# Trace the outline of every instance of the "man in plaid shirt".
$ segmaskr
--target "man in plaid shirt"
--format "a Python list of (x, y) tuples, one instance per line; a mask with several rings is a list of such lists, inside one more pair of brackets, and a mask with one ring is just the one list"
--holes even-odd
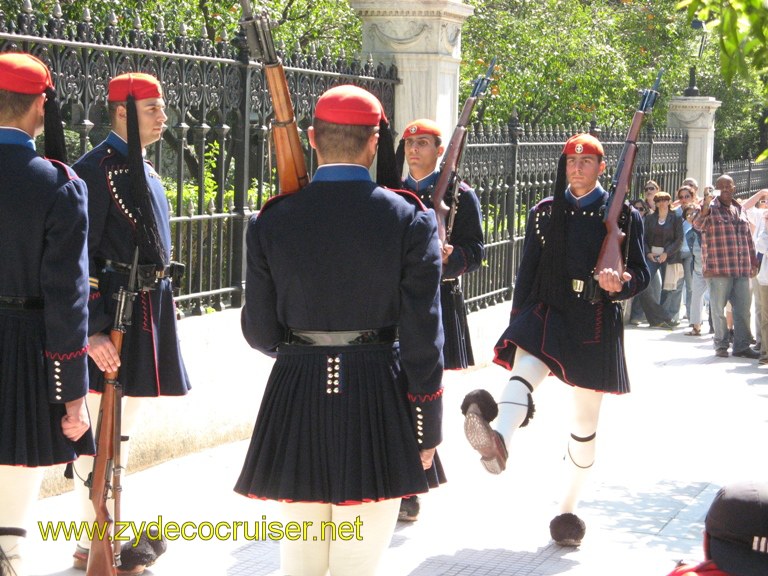
[(751, 301), (750, 278), (756, 275), (758, 266), (755, 250), (746, 214), (738, 201), (734, 199), (735, 186), (732, 177), (723, 174), (715, 181), (719, 196), (705, 196), (701, 211), (693, 223), (694, 228), (702, 233), (703, 275), (706, 279), (710, 290), (710, 305), (715, 332), (714, 336), (715, 354), (719, 357), (728, 357), (729, 335), (727, 328), (724, 310), (727, 302), (731, 301), (734, 323), (733, 356), (755, 359), (759, 357), (759, 353), (750, 348), (752, 337), (749, 325)]

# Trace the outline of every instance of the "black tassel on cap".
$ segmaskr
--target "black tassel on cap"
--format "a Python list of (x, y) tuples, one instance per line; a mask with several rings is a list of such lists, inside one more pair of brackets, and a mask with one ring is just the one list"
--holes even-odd
[(152, 263), (160, 269), (169, 263), (155, 218), (150, 193), (146, 179), (140, 138), (138, 118), (135, 100), (134, 96), (128, 95), (126, 104), (127, 116), (128, 154), (129, 182), (131, 196), (134, 202), (137, 223), (136, 230), (136, 239), (139, 250), (140, 262), (146, 264)]
[(561, 311), (566, 304), (566, 291), (568, 279), (566, 272), (566, 217), (567, 203), (565, 192), (567, 184), (566, 171), (566, 163), (567, 157), (564, 153), (559, 160), (554, 192), (548, 226), (542, 232), (545, 240), (534, 283), (529, 300), (541, 301)]
[(45, 157), (62, 162), (67, 164), (67, 152), (61, 115), (55, 91), (51, 88), (46, 88), (45, 93), (46, 97), (46, 101), (44, 105), (44, 137)]
[(379, 140), (377, 156), (377, 173), (376, 180), (379, 185), (391, 188), (398, 189), (402, 187), (401, 179), (396, 167), (394, 145), (394, 140), (388, 124), (385, 118), (382, 118), (379, 123)]
[(402, 178), (405, 161), (405, 139), (401, 139), (398, 144), (395, 154), (395, 159), (396, 173), (398, 177)]

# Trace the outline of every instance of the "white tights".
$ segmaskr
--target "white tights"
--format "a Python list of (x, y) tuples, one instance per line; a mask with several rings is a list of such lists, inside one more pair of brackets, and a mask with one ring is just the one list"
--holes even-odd
[[(0, 527), (4, 528), (25, 529), (31, 529), (29, 523), (31, 511), (38, 497), (45, 467), (0, 466)], [(0, 536), (0, 547), (10, 561), (11, 567), (16, 576), (24, 576), (22, 561), (23, 537), (16, 535)]]
[[(596, 444), (595, 437), (603, 393), (573, 386), (571, 390), (573, 410), (572, 414), (571, 437), (568, 442), (565, 463), (566, 470), (564, 494), (560, 501), (560, 513), (574, 512), (582, 488), (594, 461)], [(498, 402), (499, 413), (495, 429), (504, 437), (505, 444), (509, 448), (513, 433), (517, 430), (524, 421), (528, 411), (528, 399), (529, 389), (520, 378), (528, 382), (534, 392), (549, 373), (549, 368), (540, 360), (526, 351), (517, 348), (510, 380), (504, 389)]]
[[(280, 547), (281, 561), (281, 573), (285, 576), (343, 576), (372, 576), (376, 574), (382, 555), (389, 545), (396, 525), (401, 499), (397, 498), (377, 502), (340, 506), (323, 503), (280, 503), (281, 520), (284, 528), (291, 521), (307, 527), (307, 534), (295, 540), (282, 539)], [(331, 524), (339, 531), (335, 541), (330, 538)], [(325, 535), (321, 537), (321, 527), (325, 521)], [(342, 526), (347, 532), (341, 532)]]

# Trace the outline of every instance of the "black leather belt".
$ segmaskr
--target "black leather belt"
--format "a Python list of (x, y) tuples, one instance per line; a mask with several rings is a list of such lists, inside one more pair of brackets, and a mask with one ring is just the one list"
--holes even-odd
[[(163, 278), (168, 278), (172, 276), (173, 265), (165, 266), (160, 270), (153, 264), (139, 264), (137, 274), (142, 278), (156, 278), (159, 280)], [(96, 263), (108, 272), (118, 272), (121, 274), (131, 274), (131, 265), (123, 262), (116, 262), (113, 260), (97, 260)]]
[(385, 327), (387, 328), (378, 329), (347, 331), (306, 331), (289, 329), (286, 343), (295, 345), (318, 346), (346, 346), (366, 344), (373, 344), (392, 343), (398, 339), (398, 331), (397, 326)]
[(44, 302), (42, 298), (35, 298), (13, 297), (0, 296), (0, 309), (5, 310), (40, 310), (44, 308)]

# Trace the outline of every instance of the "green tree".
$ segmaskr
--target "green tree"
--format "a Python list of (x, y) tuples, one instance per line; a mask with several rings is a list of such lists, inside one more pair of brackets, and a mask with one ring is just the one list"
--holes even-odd
[[(689, 53), (693, 33), (685, 19), (674, 14), (674, 0), (637, 1), (529, 0), (468, 0), (475, 8), (475, 14), (467, 21), (463, 37), (464, 67), (462, 75), (467, 85), (477, 70), (475, 64), (494, 56), (504, 64), (499, 71), (496, 83), (499, 96), (487, 103), (486, 116), (500, 121), (510, 117), (514, 107), (522, 123), (582, 124), (594, 116), (600, 125), (609, 126), (624, 120), (637, 104), (637, 90), (650, 86), (661, 68), (666, 70), (662, 88), (667, 95), (683, 83), (686, 68), (683, 63)], [(656, 117), (663, 117), (664, 99)], [(552, 17), (558, 13), (569, 17)]]
[[(36, 0), (31, 6), (34, 13), (44, 21), (60, 7), (63, 18), (79, 22), (87, 11), (96, 28), (100, 29), (114, 18), (117, 26), (122, 30), (131, 30), (137, 18), (145, 30), (153, 32), (161, 21), (168, 38), (174, 38), (184, 29), (189, 36), (202, 36), (213, 42), (233, 38), (239, 31), (239, 22), (242, 12), (239, 0), (116, 0)], [(360, 23), (348, 3), (334, 0), (252, 0), (253, 10), (266, 9), (275, 24), (274, 36), (277, 42), (283, 41), (290, 49), (297, 45), (303, 50), (320, 43), (334, 47), (334, 52), (343, 50), (348, 54), (357, 54), (361, 45), (361, 32)], [(30, 6), (29, 0), (0, 0), (0, 11), (11, 17), (22, 13), (25, 5)]]
[[(679, 7), (687, 10), (688, 19), (699, 19), (705, 22), (708, 29), (716, 36), (719, 49), (719, 70), (725, 82), (725, 88), (729, 91), (741, 92), (744, 116), (757, 124), (757, 139), (750, 130), (748, 140), (752, 151), (763, 150), (757, 160), (768, 158), (768, 131), (765, 126), (768, 115), (768, 5), (762, 0), (681, 0)], [(757, 91), (761, 96), (760, 101), (756, 103), (754, 95)], [(739, 140), (738, 133), (734, 130), (734, 140)]]

